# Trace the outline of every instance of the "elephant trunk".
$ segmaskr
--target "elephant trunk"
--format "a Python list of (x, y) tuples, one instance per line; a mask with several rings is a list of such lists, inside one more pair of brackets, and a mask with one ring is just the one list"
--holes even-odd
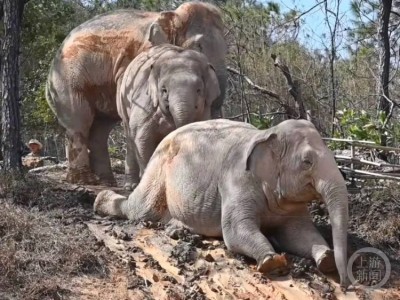
[(323, 201), (326, 203), (330, 218), (333, 240), (334, 254), (336, 265), (340, 278), (340, 282), (341, 286), (346, 287), (348, 286), (347, 267), (347, 241), (348, 219), (348, 203), (347, 190), (345, 182), (336, 165), (330, 170), (335, 170), (334, 178), (325, 178), (319, 180), (316, 186), (318, 191), (322, 196)]
[(194, 92), (190, 91), (190, 94), (184, 93), (177, 93), (177, 95), (171, 96), (169, 101), (170, 105), (169, 109), (176, 127), (177, 128), (181, 127), (190, 123), (200, 120), (198, 115), (198, 111), (196, 111), (195, 105), (195, 99)]
[(193, 122), (191, 114), (193, 114), (193, 111), (192, 113), (188, 111), (189, 110), (184, 107), (178, 107), (176, 108), (171, 110), (171, 112), (176, 128), (178, 128)]

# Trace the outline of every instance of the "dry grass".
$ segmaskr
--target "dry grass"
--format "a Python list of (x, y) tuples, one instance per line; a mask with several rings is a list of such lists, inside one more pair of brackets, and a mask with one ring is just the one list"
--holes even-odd
[[(79, 199), (79, 191), (64, 191), (52, 190), (49, 186), (33, 177), (17, 181), (9, 178), (1, 182), (3, 199), (0, 199), (0, 299), (68, 299), (69, 292), (65, 284), (74, 276), (87, 275), (105, 277), (108, 273), (107, 261), (104, 248), (97, 244), (80, 219), (86, 213), (81, 204), (76, 203)], [(59, 197), (63, 194), (76, 194), (70, 197), (75, 199), (72, 204), (64, 203), (69, 197)], [(64, 209), (71, 205), (79, 206), (72, 210)], [(52, 203), (54, 208), (50, 209), (47, 204)]]
[(354, 237), (353, 242), (359, 243), (358, 248), (362, 247), (371, 246), (381, 250), (392, 259), (394, 263), (400, 264), (400, 259), (399, 255), (400, 251), (400, 190), (398, 186), (392, 186), (389, 188), (372, 192), (368, 191), (351, 197), (349, 205), (350, 209), (350, 220), (349, 229)]
[(367, 234), (367, 240), (376, 245), (397, 247), (400, 251), (400, 220), (399, 216), (391, 216), (387, 218), (383, 218), (381, 223), (377, 225), (377, 227), (373, 230)]

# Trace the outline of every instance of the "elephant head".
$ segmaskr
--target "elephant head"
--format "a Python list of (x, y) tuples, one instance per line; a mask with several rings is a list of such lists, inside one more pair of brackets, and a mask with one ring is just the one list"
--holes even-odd
[(252, 140), (245, 155), (246, 169), (250, 171), (263, 182), (264, 191), (269, 202), (276, 201), (280, 208), (295, 209), (296, 205), (302, 205), (313, 200), (319, 199), (326, 203), (330, 218), (332, 229), (335, 261), (340, 277), (341, 285), (347, 285), (347, 239), (348, 217), (348, 202), (346, 184), (337, 166), (333, 155), (324, 143), (314, 126), (308, 121), (297, 121), (289, 120), (279, 124), (272, 129), (262, 132)]
[(174, 11), (167, 11), (161, 12), (159, 16), (150, 26), (146, 34), (146, 39), (153, 45), (158, 45), (166, 43), (170, 43), (188, 49), (192, 49), (202, 53), (207, 57), (209, 61), (214, 67), (219, 84), (220, 94), (213, 104), (212, 113), (213, 118), (220, 116), (222, 103), (225, 94), (227, 73), (226, 75), (225, 59), (227, 50), (223, 32), (223, 24), (220, 12), (216, 7), (208, 3), (196, 2), (188, 2), (181, 5)]
[(187, 50), (173, 46), (167, 46), (171, 49), (159, 57), (153, 64), (152, 63), (148, 84), (149, 93), (154, 107), (159, 107), (165, 116), (170, 117), (177, 128), (196, 121), (206, 120), (211, 118), (211, 107), (216, 98), (220, 95), (220, 90), (215, 70), (204, 55), (194, 50)]

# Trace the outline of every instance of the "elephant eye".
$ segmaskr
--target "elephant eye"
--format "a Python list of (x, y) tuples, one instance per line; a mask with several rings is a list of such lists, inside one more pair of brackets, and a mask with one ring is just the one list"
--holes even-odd
[(199, 87), (197, 90), (197, 94), (199, 94), (200, 96), (201, 90)]
[(161, 91), (162, 95), (163, 95), (167, 94), (167, 90), (164, 85), (161, 89)]
[(301, 162), (303, 163), (303, 167), (306, 169), (307, 169), (311, 168), (313, 164), (311, 160), (309, 159), (305, 159)]

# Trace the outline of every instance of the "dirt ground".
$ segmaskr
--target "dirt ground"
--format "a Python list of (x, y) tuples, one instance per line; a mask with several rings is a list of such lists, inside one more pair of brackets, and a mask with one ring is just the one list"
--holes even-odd
[[(391, 276), (383, 288), (370, 291), (360, 286), (343, 293), (337, 283), (337, 274), (324, 275), (319, 272), (312, 261), (286, 254), (290, 266), (286, 272), (269, 278), (255, 271), (255, 262), (245, 257), (229, 253), (222, 240), (204, 238), (189, 233), (171, 238), (166, 235), (162, 224), (145, 223), (135, 224), (129, 221), (101, 218), (93, 214), (92, 205), (96, 195), (103, 187), (69, 185), (64, 182), (65, 172), (59, 170), (28, 176), (27, 180), (13, 181), (0, 177), (0, 273), (0, 299), (201, 299), (388, 299), (400, 299), (400, 187), (383, 183), (378, 191), (370, 189), (377, 182), (371, 182), (358, 194), (350, 195), (349, 254), (365, 246), (379, 248), (391, 259)], [(328, 217), (324, 205), (314, 203), (309, 207), (315, 223), (330, 244), (331, 232)], [(122, 175), (117, 176), (121, 184)]]

